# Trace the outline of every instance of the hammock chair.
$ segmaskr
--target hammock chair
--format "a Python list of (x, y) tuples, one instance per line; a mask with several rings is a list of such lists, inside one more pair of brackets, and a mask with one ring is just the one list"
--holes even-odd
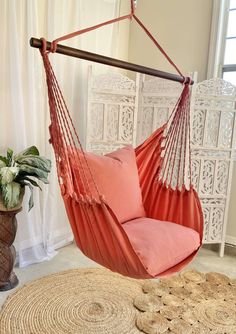
[[(190, 91), (189, 87), (192, 83), (190, 78), (185, 78), (136, 15), (134, 11), (134, 1), (131, 0), (131, 14), (61, 37), (50, 43), (43, 39), (39, 40), (31, 39), (31, 46), (40, 48), (46, 73), (51, 120), (50, 131), (50, 141), (54, 147), (57, 169), (58, 179), (65, 206), (74, 236), (77, 245), (86, 256), (115, 272), (134, 278), (150, 278), (169, 275), (178, 271), (190, 262), (202, 244), (203, 218), (200, 202), (191, 180), (190, 129)], [(146, 68), (141, 66), (115, 60), (112, 65), (126, 68), (135, 69), (181, 82), (183, 86), (183, 90), (167, 123), (157, 130), (142, 144), (135, 149), (130, 146), (120, 149), (105, 156), (97, 156), (91, 153), (84, 152), (48, 56), (52, 51), (74, 56), (78, 50), (59, 45), (58, 42), (92, 30), (127, 18), (136, 20), (167, 59), (180, 74), (176, 75)], [(94, 61), (109, 63), (109, 57), (98, 56), (99, 60)], [(94, 57), (88, 57), (89, 53), (85, 53), (84, 59), (94, 60)]]

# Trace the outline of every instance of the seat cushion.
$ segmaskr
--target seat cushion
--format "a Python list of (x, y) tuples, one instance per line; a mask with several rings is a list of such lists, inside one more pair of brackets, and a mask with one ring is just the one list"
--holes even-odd
[(143, 264), (149, 273), (154, 276), (163, 272), (181, 262), (199, 248), (200, 244), (200, 238), (198, 233), (192, 229), (184, 226), (169, 222), (156, 220), (148, 218), (139, 218), (141, 219), (136, 219), (123, 224), (123, 227), (135, 251)]
[[(117, 150), (104, 156), (101, 156), (90, 153), (84, 153), (91, 170), (99, 192), (104, 196), (106, 201), (118, 219), (122, 223), (137, 218), (145, 216), (145, 211), (143, 206), (137, 166), (135, 152), (131, 145)], [(81, 165), (74, 161), (73, 167), (74, 176), (76, 180), (75, 185), (77, 184), (79, 194), (83, 188), (81, 177)], [(83, 167), (91, 189), (93, 189), (93, 194), (95, 198), (97, 194), (94, 188), (93, 182), (87, 166), (84, 160), (82, 160)]]

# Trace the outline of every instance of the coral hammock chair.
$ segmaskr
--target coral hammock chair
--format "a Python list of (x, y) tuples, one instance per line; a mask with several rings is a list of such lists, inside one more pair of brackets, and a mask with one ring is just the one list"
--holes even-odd
[[(134, 13), (134, 4), (131, 0), (131, 10), (130, 14), (60, 38), (51, 43), (51, 49), (47, 52), (48, 46), (46, 41), (42, 39), (41, 53), (44, 63), (47, 81), (51, 119), (50, 132), (51, 140), (55, 153), (59, 182), (63, 199), (75, 239), (78, 246), (84, 254), (98, 263), (116, 272), (135, 278), (149, 278), (168, 275), (178, 271), (190, 261), (196, 253), (201, 245), (202, 240), (203, 218), (199, 198), (191, 183), (190, 133), (190, 78), (184, 78), (181, 73)], [(144, 30), (182, 77), (183, 90), (179, 99), (168, 122), (163, 126), (155, 131), (144, 143), (135, 149), (136, 162), (135, 167), (138, 171), (139, 178), (145, 215), (141, 217), (133, 217), (127, 222), (121, 222), (110, 204), (100, 191), (88, 155), (83, 150), (48, 57), (49, 52), (56, 52), (57, 42), (97, 28), (127, 18), (134, 18)], [(113, 179), (109, 180), (112, 188)], [(129, 180), (127, 176), (127, 185)]]

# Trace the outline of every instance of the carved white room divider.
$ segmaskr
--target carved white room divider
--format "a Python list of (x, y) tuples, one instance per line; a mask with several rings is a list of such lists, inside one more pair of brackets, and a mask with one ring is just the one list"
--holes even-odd
[(204, 218), (204, 243), (221, 243), (220, 255), (223, 256), (229, 203), (235, 145), (235, 127), (236, 97), (236, 87), (221, 79), (215, 78), (216, 79), (207, 80), (195, 85), (193, 92), (192, 99), (192, 160), (193, 182), (199, 194), (203, 208)]
[(137, 141), (136, 139), (137, 145), (141, 143), (156, 129), (162, 126), (168, 119), (180, 95), (182, 88), (180, 84), (169, 81), (162, 79), (153, 78), (149, 79), (145, 76), (141, 74), (140, 81), (141, 79), (140, 87), (138, 108)]
[(136, 145), (136, 140), (138, 103), (139, 81), (139, 76), (136, 77), (136, 82), (119, 73), (114, 72), (106, 74), (92, 75), (92, 66), (89, 70), (88, 87), (88, 99), (87, 120), (86, 143), (86, 150), (99, 154), (105, 154), (125, 145), (129, 144)]
[[(194, 85), (191, 102), (191, 119), (192, 129), (191, 138), (193, 183), (199, 194), (203, 209), (204, 217), (204, 243), (217, 243), (221, 245), (220, 253), (223, 257), (230, 192), (230, 187), (232, 175), (235, 135), (236, 88), (222, 79), (212, 79)], [(176, 103), (181, 91), (181, 85), (166, 80), (155, 78), (149, 79), (142, 75), (138, 75), (135, 82), (120, 74), (116, 73), (93, 76), (90, 71), (89, 79), (88, 118), (86, 147), (89, 150), (102, 155), (126, 144), (136, 145), (142, 142), (157, 128), (166, 122)]]

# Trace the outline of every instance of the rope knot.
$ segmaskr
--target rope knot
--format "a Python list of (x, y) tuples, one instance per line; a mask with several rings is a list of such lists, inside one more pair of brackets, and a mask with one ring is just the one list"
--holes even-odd
[(45, 38), (40, 38), (40, 39), (42, 42), (41, 52), (44, 53), (46, 53), (47, 49), (47, 43)]
[(57, 41), (55, 40), (51, 42), (50, 51), (50, 52), (55, 53), (57, 49)]
[(57, 40), (51, 42), (49, 51), (47, 51), (47, 42), (45, 38), (40, 38), (40, 39), (42, 42), (41, 52), (43, 53), (50, 52), (55, 53), (57, 49), (57, 42), (58, 44)]
[(193, 83), (192, 79), (188, 76), (187, 77), (183, 77), (183, 84), (188, 85), (194, 84)]

